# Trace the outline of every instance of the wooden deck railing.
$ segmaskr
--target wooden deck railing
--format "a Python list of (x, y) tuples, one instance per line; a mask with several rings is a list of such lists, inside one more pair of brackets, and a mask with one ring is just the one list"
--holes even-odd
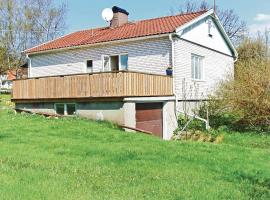
[(168, 96), (173, 95), (172, 77), (160, 75), (156, 75), (136, 72), (124, 71), (119, 72), (110, 72), (87, 74), (62, 76), (50, 77), (34, 78), (22, 80), (14, 80), (13, 87), (12, 98), (14, 101), (18, 100), (59, 99), (67, 98), (68, 99), (107, 97), (131, 97), (162, 96)]

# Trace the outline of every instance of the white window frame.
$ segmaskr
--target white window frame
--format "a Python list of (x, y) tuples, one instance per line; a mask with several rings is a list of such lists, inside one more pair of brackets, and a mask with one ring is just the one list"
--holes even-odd
[(104, 64), (104, 59), (105, 57), (109, 57), (109, 71), (111, 71), (111, 66), (110, 62), (111, 64), (110, 59), (110, 55), (103, 55), (101, 56), (102, 62), (102, 71), (105, 72), (105, 67), (104, 66), (105, 62)]
[[(193, 81), (204, 81), (204, 56), (203, 56), (196, 54), (191, 54), (191, 77)], [(195, 57), (201, 59), (201, 67), (200, 65), (201, 69), (201, 75), (200, 73), (201, 77), (199, 78), (194, 77), (196, 76), (196, 67), (197, 66), (193, 65), (193, 58)]]
[(127, 53), (119, 53), (121, 54), (116, 54), (104, 55), (100, 56), (102, 57), (102, 71), (105, 71), (104, 64), (104, 59), (105, 57), (109, 57), (109, 71), (111, 71), (111, 57), (116, 56), (118, 56), (118, 60), (119, 70), (120, 71), (124, 70), (122, 69), (121, 60), (121, 56), (126, 55), (128, 56), (127, 69), (128, 71), (129, 67), (129, 54)]
[[(93, 71), (94, 66), (94, 62), (93, 59), (87, 59), (85, 62), (85, 73), (93, 73), (94, 69)], [(90, 72), (87, 71), (88, 67), (87, 68), (87, 63), (88, 61), (92, 61), (92, 71)]]
[[(55, 103), (54, 106), (54, 111), (57, 116), (58, 114), (56, 110), (56, 106), (62, 104), (64, 104), (64, 115), (62, 116), (73, 116), (77, 115), (77, 104), (75, 103)], [(68, 115), (67, 112), (67, 105), (70, 105), (71, 104), (75, 105), (75, 111), (74, 115)]]

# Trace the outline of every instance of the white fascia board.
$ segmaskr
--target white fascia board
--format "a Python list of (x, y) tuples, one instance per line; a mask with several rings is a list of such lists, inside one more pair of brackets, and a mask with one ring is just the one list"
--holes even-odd
[(236, 49), (230, 39), (221, 23), (218, 17), (215, 13), (213, 9), (211, 9), (202, 15), (187, 23), (181, 26), (176, 29), (176, 33), (181, 39), (182, 33), (183, 35), (183, 30), (200, 21), (209, 16), (213, 17), (212, 18), (215, 22), (222, 34), (222, 35), (230, 48), (232, 51), (236, 59), (238, 56), (238, 54)]
[(235, 58), (238, 58), (238, 53), (230, 38), (229, 37), (220, 21), (220, 20), (216, 14), (214, 12), (212, 16), (211, 14), (211, 16), (214, 20), (216, 24), (221, 32), (225, 40), (226, 41), (233, 52), (235, 56)]

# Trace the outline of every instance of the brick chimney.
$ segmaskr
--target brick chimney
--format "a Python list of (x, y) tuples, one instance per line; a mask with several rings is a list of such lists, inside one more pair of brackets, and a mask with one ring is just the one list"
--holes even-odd
[(111, 28), (116, 28), (123, 25), (128, 23), (128, 17), (129, 13), (125, 10), (116, 6), (115, 5), (112, 9), (113, 13), (114, 13), (113, 18), (110, 25)]

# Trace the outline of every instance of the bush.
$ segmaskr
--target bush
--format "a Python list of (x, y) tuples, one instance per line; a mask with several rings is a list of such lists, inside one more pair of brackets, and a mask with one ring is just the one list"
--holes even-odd
[[(193, 119), (189, 124), (186, 129), (189, 130), (196, 130), (205, 131), (206, 129), (205, 124), (204, 122), (197, 119)], [(183, 129), (184, 127), (188, 122), (188, 121), (192, 118), (188, 116), (183, 114), (180, 114), (178, 117), (178, 127), (177, 131), (179, 131)]]
[(216, 129), (220, 129), (220, 128), (229, 130), (234, 129), (235, 129), (235, 126), (241, 118), (236, 112), (232, 112), (221, 100), (216, 100), (212, 98), (210, 101), (209, 101), (203, 104), (202, 105), (199, 110), (199, 116), (206, 119), (207, 117), (207, 109), (208, 111), (208, 115), (209, 123), (210, 127)]
[(192, 131), (188, 131), (183, 133), (180, 135), (175, 136), (173, 139), (176, 140), (186, 140), (202, 142), (209, 142), (218, 144), (222, 142), (224, 138), (224, 136), (223, 134), (219, 134), (217, 131), (213, 130), (207, 132), (196, 130), (197, 131), (193, 130)]
[[(218, 144), (222, 142), (224, 137), (221, 133), (224, 131), (222, 131), (213, 129), (207, 130), (206, 131), (206, 127), (205, 122), (202, 121), (194, 118), (194, 119), (186, 115), (182, 114), (180, 114), (178, 118), (178, 127), (175, 131), (175, 135), (172, 139), (179, 140), (189, 140), (203, 142), (210, 142)], [(180, 132), (186, 125), (190, 120), (190, 122), (184, 132)]]
[(237, 125), (244, 128), (252, 129), (256, 129), (269, 130), (270, 126), (270, 62), (267, 60), (263, 61), (259, 60), (253, 60), (248, 63), (238, 63), (237, 67), (238, 69), (238, 74), (240, 70), (243, 75), (238, 75), (237, 79), (223, 84), (220, 89), (218, 98), (223, 98), (223, 104), (226, 104), (229, 109), (229, 112), (237, 116)]

